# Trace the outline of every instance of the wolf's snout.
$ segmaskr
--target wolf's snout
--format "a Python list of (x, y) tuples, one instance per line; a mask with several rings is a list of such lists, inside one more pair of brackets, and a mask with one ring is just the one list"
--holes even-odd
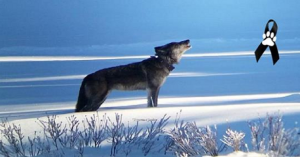
[(189, 44), (190, 42), (190, 40), (185, 40), (178, 43), (182, 44)]
[(186, 45), (187, 48), (191, 48), (190, 41), (191, 40), (185, 40), (181, 42), (182, 44)]
[(190, 42), (190, 40), (186, 40), (182, 42), (189, 44)]

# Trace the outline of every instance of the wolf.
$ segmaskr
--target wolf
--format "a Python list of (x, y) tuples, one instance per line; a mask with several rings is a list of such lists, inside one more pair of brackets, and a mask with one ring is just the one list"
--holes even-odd
[(108, 68), (100, 70), (88, 75), (83, 79), (79, 92), (78, 100), (76, 106), (75, 112), (96, 111), (106, 99), (109, 93), (113, 90), (147, 90), (148, 93), (147, 102), (148, 107), (157, 107), (157, 104), (159, 91), (164, 82), (165, 82), (166, 78), (174, 68), (173, 64), (178, 64), (182, 57), (185, 52), (191, 48), (190, 40), (187, 40), (179, 42), (174, 42), (161, 46), (155, 47), (155, 56), (153, 56), (140, 62)]

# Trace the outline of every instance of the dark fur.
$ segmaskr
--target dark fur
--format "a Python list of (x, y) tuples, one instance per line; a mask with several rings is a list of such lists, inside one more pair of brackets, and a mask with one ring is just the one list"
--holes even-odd
[(155, 48), (156, 56), (147, 59), (140, 62), (109, 68), (103, 69), (95, 72), (86, 76), (82, 82), (80, 89), (77, 103), (75, 112), (92, 111), (96, 111), (106, 99), (111, 90), (148, 90), (148, 107), (157, 107), (157, 102), (159, 91), (169, 73), (174, 69), (173, 65), (179, 62), (181, 58), (183, 53), (190, 48), (189, 40), (185, 40), (187, 41), (169, 43), (169, 44)]

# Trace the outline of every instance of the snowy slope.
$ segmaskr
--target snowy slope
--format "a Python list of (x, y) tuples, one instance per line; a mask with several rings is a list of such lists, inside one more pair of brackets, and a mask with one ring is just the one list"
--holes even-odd
[[(191, 50), (184, 57), (173, 73), (169, 77), (161, 90), (158, 108), (146, 108), (145, 91), (124, 92), (115, 90), (97, 112), (100, 116), (105, 114), (109, 117), (114, 117), (115, 113), (123, 114), (123, 121), (133, 126), (138, 120), (143, 127), (149, 125), (151, 120), (160, 119), (165, 114), (171, 117), (166, 129), (172, 128), (177, 113), (182, 111), (181, 118), (186, 121), (195, 121), (198, 126), (217, 125), (219, 131), (224, 133), (228, 127), (247, 133), (246, 141), (251, 141), (246, 121), (265, 117), (267, 113), (271, 114), (279, 112), (283, 114), (285, 127), (299, 127), (300, 103), (300, 86), (298, 86), (300, 73), (295, 67), (299, 66), (300, 54), (296, 51), (283, 51), (281, 58), (275, 66), (272, 65), (270, 55), (265, 54), (258, 64), (251, 52), (244, 52), (196, 53)], [(34, 57), (25, 58), (19, 57), (1, 58), (1, 63), (11, 67), (7, 74), (0, 80), (1, 96), (0, 115), (2, 119), (7, 117), (12, 123), (19, 124), (26, 135), (33, 135), (34, 131), (43, 131), (36, 119), (45, 119), (46, 115), (58, 115), (59, 120), (66, 122), (66, 117), (73, 115), (82, 120), (87, 116), (92, 116), (96, 112), (84, 113), (73, 113), (81, 80), (87, 73), (94, 72), (90, 69), (95, 70), (109, 66), (124, 64), (140, 60), (146, 56), (126, 57), (80, 57), (76, 58), (68, 57), (57, 57), (63, 59), (58, 61), (56, 57), (39, 57), (44, 60)], [(86, 64), (90, 68), (84, 67)], [(106, 152), (104, 148), (101, 152)]]

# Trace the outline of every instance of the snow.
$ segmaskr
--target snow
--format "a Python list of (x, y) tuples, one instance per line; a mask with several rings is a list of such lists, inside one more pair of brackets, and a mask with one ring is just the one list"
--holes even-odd
[(226, 155), (222, 156), (224, 155), (220, 155), (219, 157), (267, 157), (267, 155), (256, 153), (252, 152), (248, 153), (242, 152), (238, 151), (240, 152), (234, 152), (230, 154)]
[[(166, 129), (171, 129), (177, 113), (181, 112), (181, 119), (187, 121), (195, 121), (198, 126), (217, 125), (220, 132), (224, 132), (228, 126), (239, 131), (245, 131), (247, 127), (247, 121), (265, 117), (267, 113), (271, 114), (279, 112), (286, 118), (284, 127), (299, 127), (300, 103), (300, 87), (296, 84), (299, 80), (299, 71), (291, 66), (300, 65), (296, 59), (300, 58), (299, 51), (283, 51), (277, 66), (271, 66), (271, 55), (265, 54), (260, 62), (256, 63), (253, 52), (195, 53), (191, 50), (184, 55), (182, 61), (171, 74), (162, 88), (159, 98), (159, 108), (146, 108), (146, 93), (142, 91), (130, 92), (114, 91), (100, 108), (97, 114), (114, 117), (115, 113), (122, 114), (124, 122), (134, 125), (138, 120), (143, 127), (149, 125), (151, 120), (160, 119), (165, 114), (171, 117)], [(66, 118), (74, 115), (82, 120), (87, 116), (91, 116), (96, 112), (74, 113), (77, 94), (81, 80), (90, 71), (88, 67), (83, 68), (80, 73), (72, 71), (90, 62), (101, 65), (94, 69), (100, 69), (112, 65), (124, 64), (140, 60), (145, 57), (124, 56), (123, 58), (101, 58), (101, 60), (85, 60), (87, 57), (81, 57), (70, 60), (54, 60), (50, 57), (45, 57), (41, 60), (16, 60), (12, 56), (10, 61), (5, 60), (5, 64), (11, 66), (16, 62), (18, 66), (11, 67), (9, 74), (0, 79), (0, 88), (2, 93), (8, 96), (1, 100), (0, 115), (1, 119), (8, 118), (12, 123), (19, 124), (26, 135), (33, 135), (34, 131), (39, 132), (43, 130), (37, 122), (37, 118), (44, 119), (46, 115), (57, 114), (59, 119), (66, 124)], [(33, 63), (37, 67), (53, 68), (58, 70), (61, 65), (59, 63), (66, 65), (61, 76), (54, 69), (51, 75), (44, 71), (37, 73), (32, 73), (30, 69)], [(246, 156), (242, 152), (230, 154), (229, 156)], [(246, 141), (250, 141), (250, 135), (246, 130)], [(90, 150), (89, 153), (95, 152), (100, 152), (95, 150)], [(21, 69), (22, 73), (15, 73)], [(104, 148), (102, 151), (109, 153)], [(250, 152), (247, 156), (253, 156)], [(40, 101), (42, 97), (47, 98)]]
[[(103, 57), (95, 56), (0, 56), (0, 62), (27, 62), (56, 61), (82, 61), (103, 60), (117, 60), (122, 59), (120, 60), (129, 59), (145, 59), (149, 57), (149, 56), (144, 55), (142, 56), (112, 56), (108, 57), (108, 56)], [(249, 51), (245, 51), (243, 52), (226, 52), (212, 53), (214, 52), (206, 53), (201, 53), (185, 54), (184, 56), (185, 58), (192, 57), (213, 57), (220, 56), (218, 57), (235, 56), (252, 56), (254, 52)], [(281, 51), (280, 54), (296, 54), (300, 53), (300, 51)]]

